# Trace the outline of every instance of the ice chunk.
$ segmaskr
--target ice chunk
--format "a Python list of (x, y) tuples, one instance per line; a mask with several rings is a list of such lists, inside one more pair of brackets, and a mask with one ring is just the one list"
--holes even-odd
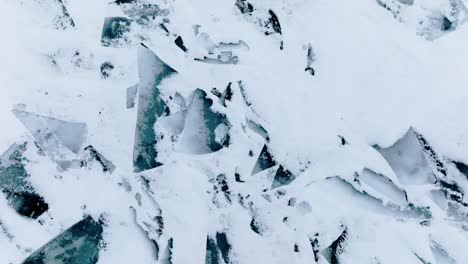
[(244, 14), (250, 13), (254, 11), (254, 8), (251, 3), (246, 0), (236, 0), (236, 2), (235, 4), (243, 15)]
[(115, 170), (115, 166), (112, 162), (108, 160), (101, 154), (92, 146), (90, 145), (91, 146), (87, 146), (84, 150), (84, 158), (81, 162), (81, 167), (86, 166), (90, 163), (94, 161), (98, 162), (102, 167), (103, 172), (107, 172), (111, 173)]
[(314, 237), (309, 237), (309, 241), (311, 245), (314, 256), (314, 259), (316, 263), (319, 263), (319, 259), (320, 247), (318, 239), (319, 235), (320, 234), (316, 233), (315, 232)]
[[(268, 12), (270, 16), (270, 17), (267, 23), (266, 22), (266, 27), (271, 27), (271, 28), (275, 33), (282, 34), (281, 27), (277, 16), (274, 12), (274, 11), (270, 9)], [(267, 35), (270, 33), (267, 33), (268, 31), (264, 34), (268, 34)]]
[(37, 194), (29, 183), (28, 179), (29, 175), (23, 163), (27, 160), (22, 156), (26, 149), (27, 143), (26, 143), (12, 145), (9, 149), (0, 156), (0, 188), (5, 195), (11, 207), (21, 215), (35, 219), (48, 210), (48, 205), (41, 196)]
[(465, 176), (468, 181), (468, 167), (465, 163), (461, 162), (453, 161), (453, 162), (458, 170), (459, 171)]
[(72, 226), (30, 255), (22, 264), (54, 263), (55, 264), (96, 264), (99, 258), (99, 245), (102, 239), (103, 228), (101, 223), (95, 221), (90, 215)]
[(160, 96), (159, 86), (162, 80), (168, 78), (177, 73), (176, 71), (164, 62), (155, 54), (145, 46), (141, 45), (138, 51), (138, 57), (139, 79), (140, 77), (138, 96), (138, 106), (137, 121), (135, 133), (134, 151), (133, 158), (134, 171), (139, 172), (157, 167), (163, 165), (156, 160), (157, 156), (156, 145), (157, 141), (154, 128), (157, 119), (167, 113), (167, 107), (165, 102)]
[(229, 258), (230, 260), (229, 255), (231, 250), (231, 246), (227, 239), (227, 237), (225, 233), (223, 232), (219, 233), (219, 231), (216, 235), (216, 242), (221, 253), (221, 255), (224, 261), (224, 263), (230, 263)]
[(20, 110), (15, 109), (13, 111), (16, 117), (18, 118), (34, 137), (36, 141), (43, 150), (53, 155), (60, 155), (63, 150), (62, 145), (75, 154), (79, 153), (86, 136), (87, 128), (86, 123), (78, 123), (65, 121)]
[(364, 169), (359, 176), (359, 180), (369, 186), (373, 189), (378, 192), (391, 201), (399, 205), (407, 205), (407, 197), (406, 192), (393, 183), (390, 179), (383, 175), (374, 172), (368, 169)]
[(377, 147), (377, 149), (387, 161), (396, 174), (402, 184), (406, 185), (425, 184), (430, 184), (435, 183), (436, 179), (430, 167), (429, 166), (419, 141), (413, 129), (411, 127), (403, 137), (391, 146), (387, 148), (381, 149)]
[(208, 236), (207, 239), (206, 247), (205, 264), (221, 264), (220, 259), (220, 254), (216, 243), (214, 239)]
[(286, 169), (281, 165), (280, 165), (273, 179), (272, 188), (282, 187), (281, 186), (290, 184), (295, 178), (295, 174), (294, 176), (290, 171)]
[(119, 46), (123, 40), (125, 42), (125, 35), (130, 29), (131, 20), (127, 18), (123, 17), (106, 17), (104, 21), (101, 37), (101, 44), (104, 46)]
[(226, 126), (223, 129), (229, 128), (229, 124), (225, 115), (212, 110), (213, 100), (209, 99), (204, 91), (200, 89), (196, 89), (193, 94), (193, 96), (189, 106), (187, 116), (185, 121), (184, 130), (181, 135), (177, 148), (180, 151), (195, 154), (204, 154), (217, 151), (229, 145), (229, 135), (227, 132), (224, 137), (220, 138), (219, 126)]
[(230, 101), (232, 100), (233, 92), (231, 87), (232, 83), (230, 82), (224, 91), (220, 95), (220, 103), (224, 106), (226, 107), (226, 101)]
[(346, 227), (344, 227), (344, 229), (340, 235), (329, 247), (324, 250), (322, 254), (323, 254), (330, 264), (340, 264), (340, 256), (344, 251), (345, 242), (346, 242), (348, 236), (348, 232)]
[(184, 45), (184, 44), (183, 40), (181, 36), (178, 36), (175, 40), (174, 42), (182, 51), (187, 52), (187, 48)]
[(410, 203), (405, 208), (401, 208), (393, 204), (385, 204), (382, 200), (370, 195), (364, 191), (358, 190), (351, 184), (337, 176), (330, 177), (311, 185), (321, 191), (325, 191), (329, 193), (333, 193), (334, 196), (339, 197), (344, 200), (346, 204), (359, 204), (359, 208), (366, 208), (374, 213), (389, 215), (396, 217), (400, 217), (417, 218), (428, 219), (432, 217), (432, 213), (427, 208), (417, 207)]
[(250, 129), (258, 134), (266, 140), (268, 141), (269, 139), (268, 133), (266, 129), (263, 126), (252, 120), (248, 120), (247, 123), (247, 124)]
[(263, 147), (255, 165), (252, 171), (251, 175), (253, 175), (259, 172), (267, 169), (272, 167), (276, 165), (276, 163), (273, 158), (266, 144)]
[(138, 89), (138, 85), (134, 85), (132, 86), (127, 88), (126, 105), (127, 109), (133, 108), (135, 104), (135, 100), (137, 95)]
[(464, 193), (460, 186), (454, 181), (451, 181), (440, 179), (436, 182), (440, 187), (442, 191), (449, 200), (455, 201), (466, 206), (468, 206), (468, 204), (464, 203)]

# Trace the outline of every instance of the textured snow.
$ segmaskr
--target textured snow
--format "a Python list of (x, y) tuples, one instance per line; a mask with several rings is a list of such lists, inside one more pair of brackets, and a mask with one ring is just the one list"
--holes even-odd
[[(118, 0), (114, 2), (99, 0), (2, 0), (0, 11), (0, 31), (3, 37), (0, 47), (0, 154), (0, 177), (11, 176), (4, 169), (13, 164), (25, 168), (19, 178), (0, 179), (2, 191), (14, 188), (39, 196), (48, 207), (39, 214), (21, 215), (18, 204), (6, 193), (0, 196), (0, 263), (93, 264), (119, 263), (164, 264), (266, 263), (373, 264), (466, 263), (468, 200), (464, 195), (468, 190), (468, 128), (464, 113), (468, 112), (467, 73), (468, 37), (466, 0), (364, 0), (360, 1), (290, 0), (198, 0)], [(88, 221), (100, 232), (86, 231), (70, 238), (67, 232)], [(10, 148), (25, 143), (22, 159), (9, 162)]]

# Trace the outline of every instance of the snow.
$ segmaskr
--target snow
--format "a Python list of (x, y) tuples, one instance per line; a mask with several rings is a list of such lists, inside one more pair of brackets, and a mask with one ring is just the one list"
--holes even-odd
[[(336, 253), (340, 263), (465, 263), (468, 238), (466, 231), (467, 197), (454, 198), (454, 191), (468, 192), (466, 177), (452, 161), (468, 164), (468, 124), (464, 115), (468, 110), (467, 76), (468, 41), (465, 0), (384, 1), (250, 0), (256, 11), (242, 14), (233, 1), (200, 0), (195, 3), (185, 0), (138, 0), (141, 5), (112, 3), (102, 0), (37, 0), (33, 1), (3, 0), (0, 10), (0, 31), (4, 37), (0, 47), (0, 120), (3, 129), (0, 138), (0, 155), (15, 143), (26, 142), (30, 145), (22, 161), (29, 174), (28, 181), (50, 208), (36, 219), (18, 214), (4, 196), (0, 197), (0, 263), (19, 263), (64, 231), (89, 215), (95, 220), (104, 219), (98, 263), (202, 263), (206, 261), (207, 238), (214, 240), (219, 251), (212, 263), (303, 263), (327, 263), (325, 252), (345, 229), (347, 234), (341, 250)], [(118, 45), (102, 46), (101, 39), (104, 22), (110, 17), (124, 17), (132, 20)], [(146, 140), (151, 166), (133, 167), (141, 125), (155, 134)], [(84, 150), (90, 145), (112, 169), (107, 171)], [(433, 160), (413, 131), (422, 135), (441, 162)], [(265, 145), (275, 164), (256, 163)], [(157, 112), (150, 111), (155, 85), (160, 106)], [(275, 32), (269, 9), (277, 16), (282, 30)], [(447, 31), (441, 29), (443, 15), (453, 23)], [(278, 173), (287, 171), (292, 176), (278, 182)], [(179, 36), (183, 39), (184, 51), (174, 43)], [(62, 1), (73, 22), (66, 18), (60, 5)], [(55, 138), (43, 136), (50, 129)], [(74, 166), (63, 166), (62, 161), (70, 161)], [(312, 66), (314, 75), (304, 70)], [(441, 176), (440, 165), (447, 171)]]

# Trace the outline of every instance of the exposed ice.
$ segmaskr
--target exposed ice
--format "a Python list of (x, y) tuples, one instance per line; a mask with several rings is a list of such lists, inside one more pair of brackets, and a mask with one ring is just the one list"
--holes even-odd
[(155, 147), (157, 142), (154, 126), (158, 118), (166, 114), (166, 104), (161, 97), (159, 87), (160, 83), (165, 79), (170, 77), (177, 72), (159, 58), (159, 57), (146, 47), (142, 45), (138, 49), (138, 63), (139, 75), (138, 104), (137, 121), (135, 133), (134, 151), (133, 158), (133, 164), (135, 172), (139, 172), (157, 167), (161, 165), (157, 160), (157, 152)]
[(102, 223), (95, 221), (92, 217), (88, 216), (75, 224), (34, 252), (26, 259), (21, 264), (25, 264), (52, 263), (57, 264), (94, 264), (98, 262), (103, 230)]

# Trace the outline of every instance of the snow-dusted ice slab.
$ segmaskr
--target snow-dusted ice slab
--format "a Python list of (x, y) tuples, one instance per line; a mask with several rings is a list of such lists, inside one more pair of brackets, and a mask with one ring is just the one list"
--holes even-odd
[(167, 105), (161, 97), (159, 87), (160, 83), (165, 79), (170, 77), (177, 72), (164, 62), (155, 54), (145, 46), (141, 45), (138, 49), (138, 63), (139, 75), (138, 104), (137, 121), (135, 133), (135, 137), (133, 159), (133, 164), (135, 172), (139, 172), (157, 167), (161, 165), (157, 160), (157, 154), (156, 145), (157, 141), (154, 126), (158, 118), (167, 114)]
[(209, 99), (204, 91), (200, 89), (196, 89), (193, 94), (192, 99), (189, 105), (185, 122), (184, 129), (181, 135), (176, 149), (181, 152), (196, 154), (204, 154), (217, 151), (229, 145), (229, 123), (224, 114), (214, 112), (211, 108), (213, 104), (213, 100)]
[(129, 31), (129, 27), (132, 21), (127, 18), (123, 17), (106, 17), (104, 21), (101, 37), (101, 44), (104, 46), (119, 46), (125, 43), (125, 34)]
[(13, 112), (18, 119), (19, 119), (32, 135), (39, 146), (49, 157), (52, 160), (58, 164), (60, 168), (67, 169), (71, 164), (71, 160), (75, 159), (80, 150), (83, 143), (86, 137), (87, 129), (87, 125), (84, 123), (70, 122), (46, 116), (35, 114), (20, 110), (14, 108)]
[(384, 175), (378, 174), (368, 169), (364, 169), (360, 175), (359, 173), (359, 180), (363, 183), (369, 186), (374, 190), (387, 199), (399, 205), (404, 206), (408, 204), (406, 192), (401, 188), (399, 187), (388, 178)]
[(32, 218), (36, 218), (38, 217), (48, 210), (48, 205), (41, 196), (37, 194), (31, 185), (28, 180), (29, 175), (25, 167), (27, 160), (23, 155), (26, 150), (28, 142), (25, 142), (20, 144), (14, 144), (0, 156), (0, 189), (3, 193), (8, 201), (10, 206), (21, 215)]
[(64, 146), (74, 153), (78, 153), (86, 137), (87, 127), (85, 123), (70, 122), (50, 117), (15, 109), (13, 111), (15, 115), (24, 125), (34, 137), (37, 143), (46, 151), (53, 153), (59, 152), (61, 147)]
[(94, 220), (92, 217), (88, 216), (75, 224), (56, 237), (33, 253), (21, 263), (25, 264), (94, 264), (98, 262), (99, 256), (99, 245), (102, 239), (103, 228), (101, 223)]
[(382, 156), (384, 157), (395, 172), (401, 183), (405, 185), (426, 184), (431, 184), (435, 183), (436, 179), (427, 161), (420, 143), (413, 129), (411, 127), (403, 137), (394, 144), (388, 148), (378, 149)]

